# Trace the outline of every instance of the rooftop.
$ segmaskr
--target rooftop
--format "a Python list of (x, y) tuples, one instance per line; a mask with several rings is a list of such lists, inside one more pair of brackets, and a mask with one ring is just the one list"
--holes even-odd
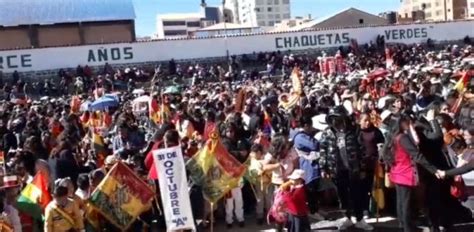
[(38, 24), (49, 24), (64, 23), (85, 22), (104, 21), (131, 20), (135, 19), (135, 14), (132, 0), (0, 0), (0, 26), (12, 26)]
[(198, 13), (173, 13), (171, 14), (161, 14), (157, 16), (158, 19), (167, 20), (179, 20), (191, 18), (204, 18), (204, 16), (202, 14)]
[(225, 23), (225, 26), (224, 23), (219, 23), (211, 26), (199, 29), (198, 31), (207, 31), (218, 30), (222, 30), (229, 29), (227, 30), (238, 29), (254, 28), (258, 28), (253, 26), (247, 25), (238, 24), (230, 23)]

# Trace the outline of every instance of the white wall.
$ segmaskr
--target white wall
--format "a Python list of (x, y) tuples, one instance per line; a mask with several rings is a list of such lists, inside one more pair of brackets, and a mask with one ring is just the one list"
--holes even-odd
[[(64, 68), (73, 68), (80, 64), (92, 66), (102, 65), (107, 62), (111, 64), (121, 64), (160, 61), (166, 61), (173, 58), (177, 60), (213, 57), (221, 57), (226, 55), (225, 38), (208, 38), (204, 39), (174, 40), (167, 40), (133, 43), (120, 43), (114, 44), (81, 46), (0, 51), (0, 70), (6, 73), (17, 71), (34, 71)], [(302, 50), (312, 48), (324, 48), (348, 45), (350, 39), (356, 39), (360, 45), (375, 40), (377, 35), (386, 35), (386, 42), (404, 43), (408, 44), (425, 42), (429, 38), (440, 41), (458, 40), (462, 39), (467, 35), (474, 37), (474, 21), (462, 21), (458, 22), (401, 25), (331, 30), (321, 31), (293, 32), (230, 37), (226, 38), (230, 55), (270, 51)]]

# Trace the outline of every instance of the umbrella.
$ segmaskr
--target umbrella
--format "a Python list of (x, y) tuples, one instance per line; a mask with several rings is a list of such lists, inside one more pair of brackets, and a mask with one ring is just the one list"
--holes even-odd
[(99, 111), (104, 110), (110, 107), (114, 107), (119, 105), (118, 99), (117, 99), (113, 97), (109, 96), (106, 95), (98, 99), (89, 105), (89, 110), (94, 111)]
[(145, 90), (141, 89), (137, 89), (133, 90), (132, 94), (139, 95), (143, 95), (145, 92)]
[(174, 86), (170, 86), (165, 89), (164, 94), (177, 94), (181, 92), (179, 90), (178, 87)]
[(370, 73), (369, 73), (367, 77), (370, 79), (375, 79), (377, 78), (386, 76), (386, 75), (390, 72), (385, 69), (381, 68), (380, 68), (376, 70), (375, 70)]
[(133, 100), (133, 103), (140, 103), (145, 102), (147, 103), (151, 101), (151, 97), (146, 95), (145, 95), (138, 97)]

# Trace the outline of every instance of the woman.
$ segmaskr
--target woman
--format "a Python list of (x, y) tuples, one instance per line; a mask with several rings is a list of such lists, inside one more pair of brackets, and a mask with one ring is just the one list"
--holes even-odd
[(408, 114), (402, 114), (399, 119), (394, 131), (395, 133), (391, 149), (393, 158), (390, 173), (390, 181), (395, 184), (396, 188), (397, 202), (397, 211), (398, 217), (403, 227), (404, 232), (408, 232), (415, 231), (411, 222), (410, 207), (411, 195), (418, 183), (418, 174), (416, 165), (418, 164), (434, 175), (438, 170), (426, 160), (424, 156), (422, 156), (417, 147), (414, 137), (416, 137), (413, 126), (413, 120)]
[(362, 146), (362, 150), (364, 159), (362, 163), (365, 167), (362, 167), (363, 170), (367, 170), (363, 174), (362, 182), (364, 191), (364, 199), (359, 199), (363, 202), (364, 210), (369, 211), (369, 196), (372, 190), (374, 171), (377, 164), (379, 153), (379, 149), (383, 146), (384, 138), (382, 132), (377, 128), (373, 125), (370, 114), (365, 113), (360, 116), (360, 129), (358, 137), (359, 142)]

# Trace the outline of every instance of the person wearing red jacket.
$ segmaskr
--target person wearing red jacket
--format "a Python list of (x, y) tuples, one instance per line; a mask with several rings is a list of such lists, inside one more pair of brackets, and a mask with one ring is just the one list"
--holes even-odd
[(309, 210), (307, 203), (307, 197), (306, 190), (304, 186), (304, 180), (305, 174), (304, 170), (299, 169), (295, 169), (291, 175), (287, 177), (290, 181), (286, 183), (281, 186), (282, 190), (287, 192), (286, 201), (285, 201), (287, 209), (288, 215), (287, 231), (291, 232), (303, 232), (311, 230), (309, 220), (308, 218)]

